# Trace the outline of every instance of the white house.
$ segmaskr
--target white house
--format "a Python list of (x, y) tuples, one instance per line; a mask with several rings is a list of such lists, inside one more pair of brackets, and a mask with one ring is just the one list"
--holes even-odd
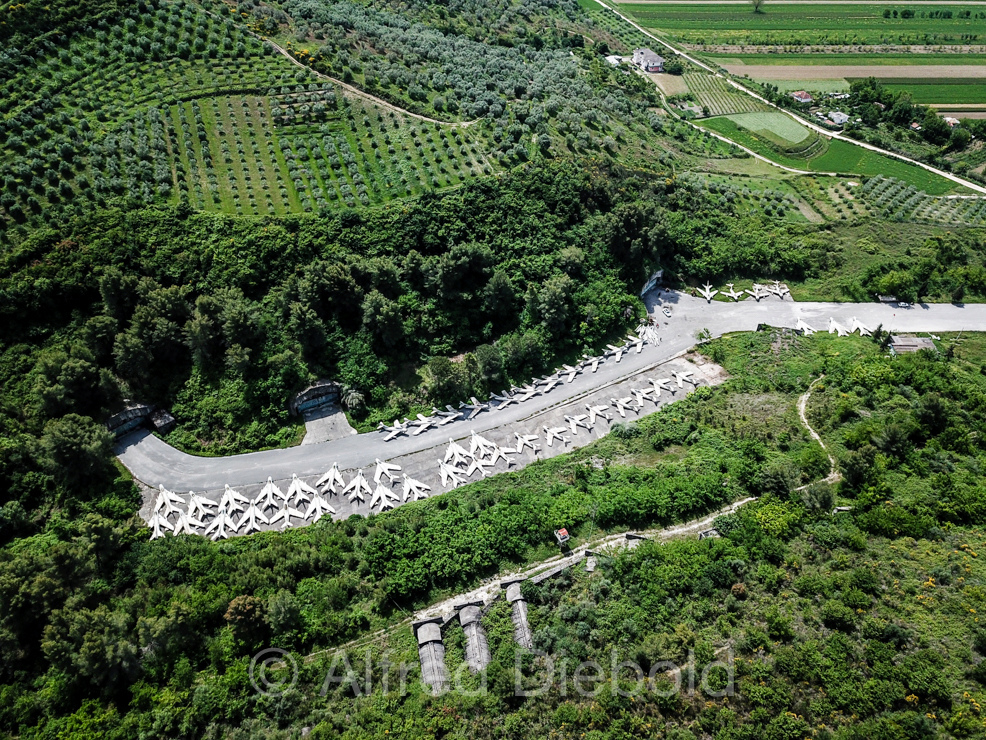
[(635, 49), (632, 56), (632, 63), (646, 72), (664, 72), (664, 59), (648, 48)]
[(831, 111), (827, 116), (829, 120), (838, 125), (843, 125), (849, 120), (849, 116), (845, 113), (840, 111)]

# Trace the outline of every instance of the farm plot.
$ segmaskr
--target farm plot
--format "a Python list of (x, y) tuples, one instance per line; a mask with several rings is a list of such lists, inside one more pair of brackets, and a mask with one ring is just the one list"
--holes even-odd
[(986, 80), (980, 79), (950, 79), (946, 81), (939, 79), (893, 79), (889, 82), (882, 80), (888, 90), (895, 92), (906, 92), (910, 94), (914, 103), (923, 104), (947, 104), (951, 105), (972, 104), (986, 104)]
[(739, 126), (766, 140), (786, 153), (806, 158), (820, 151), (824, 146), (817, 135), (784, 113), (772, 111), (758, 112), (732, 115), (728, 117)]
[(892, 177), (875, 176), (868, 179), (860, 189), (860, 197), (864, 199), (878, 212), (886, 218), (899, 221), (915, 221), (925, 223), (937, 223), (953, 225), (967, 225), (980, 226), (986, 223), (986, 198), (979, 197), (959, 198), (944, 198), (931, 196), (908, 183)]
[(730, 87), (724, 79), (701, 73), (690, 73), (683, 76), (690, 92), (696, 99), (699, 105), (708, 110), (710, 116), (769, 110), (767, 106), (750, 96), (742, 94)]
[(766, 5), (763, 13), (751, 13), (749, 5), (727, 6), (711, 3), (690, 2), (681, 4), (639, 3), (622, 3), (619, 7), (643, 26), (660, 30), (682, 41), (699, 45), (808, 45), (812, 44), (845, 45), (877, 44), (940, 45), (968, 43), (986, 35), (986, 12), (981, 8), (950, 7), (944, 3), (939, 6), (900, 10), (877, 4)]

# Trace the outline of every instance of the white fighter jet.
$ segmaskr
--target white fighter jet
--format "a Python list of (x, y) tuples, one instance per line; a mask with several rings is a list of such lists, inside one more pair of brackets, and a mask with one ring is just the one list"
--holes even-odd
[(403, 423), (395, 419), (395, 420), (392, 426), (388, 426), (381, 422), (379, 423), (377, 429), (387, 433), (383, 441), (388, 441), (408, 431), (408, 426), (406, 422)]
[(644, 339), (641, 337), (633, 335), (628, 335), (627, 340), (627, 349), (635, 348), (638, 355), (642, 350), (644, 342)]
[(411, 436), (417, 436), (435, 425), (436, 421), (432, 417), (427, 417), (419, 413), (414, 420), (407, 421), (409, 427), (413, 427), (415, 429), (411, 432)]
[(292, 481), (287, 492), (286, 503), (290, 503), (291, 501), (297, 499), (296, 504), (300, 506), (300, 502), (309, 503), (311, 500), (311, 496), (317, 495), (318, 491), (306, 483), (295, 474), (292, 474)]
[(182, 534), (197, 534), (196, 529), (202, 529), (205, 525), (199, 520), (182, 512), (179, 512), (173, 532), (175, 536)]
[(186, 505), (184, 499), (180, 496), (163, 487), (165, 486), (159, 484), (159, 492), (154, 507), (154, 512), (158, 513), (163, 511), (163, 516), (167, 517), (173, 513), (180, 514), (182, 510), (177, 507)]
[(590, 372), (596, 373), (599, 363), (605, 358), (596, 356), (598, 357), (589, 357), (585, 358), (585, 366), (590, 368)]
[(589, 413), (589, 424), (594, 425), (596, 421), (597, 417), (601, 416), (610, 421), (612, 417), (606, 413), (609, 407), (608, 405), (595, 405), (597, 406), (585, 405)]
[(378, 483), (371, 498), (369, 506), (371, 510), (378, 505), (381, 511), (392, 509), (399, 500), (396, 493), (382, 483)]
[(149, 520), (148, 525), (152, 530), (151, 540), (164, 536), (164, 531), (173, 532), (174, 526), (166, 517), (155, 511)]
[(479, 435), (472, 431), (471, 436), (469, 453), (474, 459), (479, 451), (479, 457), (485, 457), (489, 456), (496, 445), (487, 439)]
[(712, 284), (706, 283), (699, 291), (703, 297), (708, 301), (706, 302), (711, 302), (712, 298), (719, 292), (713, 289)]
[(281, 499), (282, 501), (286, 500), (284, 494), (273, 482), (271, 477), (268, 477), (267, 482), (258, 495), (253, 501), (253, 505), (260, 505), (260, 509), (264, 511), (269, 508), (278, 508), (279, 505), (274, 497)]
[(450, 462), (454, 466), (466, 465), (472, 458), (472, 454), (467, 451), (450, 438), (449, 443), (444, 459), (445, 464)]
[(404, 474), (403, 479), (402, 493), (404, 502), (407, 502), (409, 499), (415, 501), (426, 498), (431, 490), (431, 487), (414, 479)]
[(263, 511), (255, 504), (251, 504), (245, 511), (243, 516), (239, 521), (237, 526), (238, 530), (242, 529), (244, 534), (249, 534), (254, 531), (260, 531), (260, 523), (269, 524), (270, 520), (265, 515)]
[(199, 519), (203, 519), (208, 516), (215, 516), (215, 511), (211, 510), (217, 508), (217, 503), (191, 491), (189, 493), (188, 512), (188, 516)]
[(544, 427), (543, 430), (546, 435), (546, 442), (549, 447), (552, 447), (553, 440), (557, 439), (564, 444), (567, 444), (568, 439), (562, 435), (567, 429), (564, 427), (558, 427), (552, 428)]
[(220, 511), (214, 520), (208, 526), (205, 530), (204, 534), (214, 541), (221, 539), (227, 539), (230, 533), (237, 531), (238, 527), (232, 520), (230, 516), (224, 511)]
[(731, 298), (735, 301), (738, 301), (743, 295), (743, 291), (738, 292), (734, 290), (734, 283), (727, 283), (728, 290), (721, 291), (723, 295), (725, 295)]
[(541, 395), (543, 391), (535, 386), (530, 385), (526, 385), (521, 388), (515, 390), (518, 394), (517, 403), (522, 403), (537, 395)]
[(391, 464), (377, 459), (375, 460), (376, 467), (374, 477), (374, 482), (378, 484), (381, 482), (381, 478), (385, 476), (393, 483), (397, 480), (397, 478), (394, 473), (401, 470), (401, 466), (395, 464)]
[(490, 399), (498, 402), (498, 404), (494, 410), (500, 410), (513, 403), (517, 403), (518, 399), (507, 391), (503, 390), (499, 394), (495, 393), (490, 393)]
[(454, 422), (461, 416), (460, 412), (449, 407), (448, 406), (446, 411), (441, 411), (434, 407), (433, 406), (432, 413), (438, 419), (437, 422), (438, 426), (442, 426)]
[(304, 514), (300, 511), (290, 506), (286, 505), (281, 508), (273, 515), (269, 518), (269, 523), (274, 524), (281, 520), (281, 531), (285, 530), (291, 526), (291, 518), (304, 519)]
[(802, 319), (799, 318), (796, 324), (796, 329), (802, 332), (806, 336), (810, 336), (815, 333), (816, 330), (809, 325)]
[(359, 469), (357, 474), (343, 490), (342, 493), (345, 494), (349, 493), (349, 501), (352, 502), (358, 499), (361, 503), (364, 502), (364, 494), (370, 494), (371, 490), (363, 474), (362, 469)]
[(572, 383), (577, 375), (581, 372), (581, 367), (574, 367), (567, 365), (563, 365), (564, 374), (567, 374), (567, 383)]
[(862, 336), (872, 336), (872, 331), (864, 325), (855, 317), (851, 318), (850, 330), (849, 328), (850, 333), (857, 332)]
[(586, 421), (589, 417), (586, 415), (581, 415), (571, 416), (565, 415), (564, 419), (569, 425), (572, 435), (576, 435), (580, 426), (586, 429), (591, 429), (591, 426)]
[(336, 514), (335, 510), (321, 495), (314, 495), (304, 515), (304, 519), (310, 519), (313, 523), (318, 521), (324, 514)]
[(338, 463), (334, 463), (331, 469), (321, 477), (316, 483), (316, 487), (320, 488), (323, 494), (327, 492), (337, 493), (336, 488), (337, 484), (341, 488), (345, 486), (345, 482), (339, 468)]
[(638, 408), (643, 408), (645, 400), (651, 401), (655, 400), (651, 396), (653, 389), (632, 389), (631, 394), (636, 400)]
[(538, 435), (522, 435), (514, 433), (517, 441), (516, 451), (521, 454), (525, 446), (529, 446), (534, 453), (540, 450), (540, 446), (533, 443), (538, 439)]
[(470, 463), (470, 464), (465, 473), (466, 478), (471, 477), (475, 472), (479, 472), (483, 478), (488, 476), (486, 469), (493, 466), (490, 462), (477, 458)]
[(834, 318), (830, 317), (830, 322), (828, 331), (830, 334), (837, 333), (839, 337), (843, 337), (848, 335), (849, 331), (835, 320)]
[(561, 379), (556, 374), (552, 374), (541, 379), (537, 383), (544, 383), (544, 387), (541, 392), (545, 394), (548, 393), (561, 383)]
[(488, 411), (491, 406), (487, 403), (482, 403), (474, 397), (470, 398), (471, 403), (467, 404), (461, 401), (459, 407), (463, 412), (466, 419), (470, 420), (483, 411)]
[(626, 418), (626, 410), (633, 410), (636, 414), (636, 409), (633, 405), (634, 401), (633, 397), (625, 397), (620, 399), (611, 399), (612, 404), (620, 414), (621, 417)]
[(462, 473), (454, 467), (440, 460), (439, 459), (440, 472), (442, 479), (442, 483), (443, 487), (449, 487), (450, 483), (453, 489), (465, 483), (465, 478), (462, 477)]
[(622, 346), (606, 345), (609, 351), (605, 354), (608, 356), (615, 356), (615, 360), (618, 364), (621, 360), (623, 355), (626, 350), (626, 346)]
[(649, 379), (648, 381), (653, 387), (655, 393), (659, 396), (662, 390), (665, 390), (674, 393), (674, 389), (670, 387), (671, 380), (666, 378), (661, 379)]
[(230, 515), (236, 512), (242, 512), (244, 505), (249, 505), (250, 501), (247, 497), (243, 496), (226, 484), (225, 489), (220, 501), (219, 509)]
[(693, 384), (697, 383), (690, 378), (694, 373), (691, 371), (673, 371), (672, 374), (677, 382), (678, 388), (683, 388), (683, 382), (687, 381)]
[(512, 453), (515, 451), (510, 448), (502, 448), (497, 445), (494, 445), (490, 457), (489, 464), (494, 467), (501, 458), (507, 463), (508, 467), (513, 464), (513, 458), (508, 457), (507, 453)]

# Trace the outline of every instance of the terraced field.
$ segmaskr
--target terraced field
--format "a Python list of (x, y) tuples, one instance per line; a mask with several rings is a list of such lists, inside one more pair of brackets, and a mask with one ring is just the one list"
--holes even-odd
[(724, 79), (701, 73), (690, 73), (683, 76), (689, 90), (695, 97), (699, 105), (708, 109), (710, 116), (715, 116), (747, 112), (766, 111), (768, 107), (749, 95), (742, 94), (731, 87)]
[(736, 114), (728, 117), (741, 127), (767, 139), (781, 147), (787, 148), (802, 145), (818, 136), (789, 116), (775, 111), (765, 111), (763, 112)]

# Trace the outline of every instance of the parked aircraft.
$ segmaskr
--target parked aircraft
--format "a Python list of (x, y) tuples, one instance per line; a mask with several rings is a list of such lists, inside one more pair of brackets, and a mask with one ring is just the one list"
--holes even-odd
[(164, 511), (165, 518), (173, 513), (177, 514), (182, 513), (178, 506), (184, 506), (185, 502), (182, 497), (164, 488), (164, 485), (159, 485), (159, 492), (154, 507), (154, 513)]
[(609, 407), (608, 405), (595, 405), (597, 406), (586, 405), (586, 408), (589, 412), (589, 421), (590, 425), (594, 425), (598, 416), (601, 416), (610, 421), (612, 417), (606, 413)]
[(221, 539), (227, 539), (230, 533), (237, 531), (238, 527), (232, 520), (230, 515), (220, 510), (218, 514), (205, 530), (204, 534), (214, 541)]
[(734, 290), (734, 283), (728, 283), (727, 286), (730, 289), (727, 291), (722, 291), (722, 294), (727, 296), (731, 298), (735, 301), (738, 301), (743, 295), (743, 291), (738, 292)]
[(607, 345), (608, 351), (606, 356), (615, 356), (615, 360), (618, 364), (621, 360), (626, 348), (625, 346), (621, 346)]
[(662, 390), (669, 391), (673, 394), (674, 390), (670, 386), (671, 380), (666, 378), (660, 379), (648, 379), (648, 381), (653, 387), (655, 393), (659, 396)]
[(451, 461), (452, 466), (466, 465), (473, 455), (467, 451), (450, 438), (449, 443), (444, 459), (445, 464)]
[(188, 512), (188, 516), (201, 519), (207, 516), (215, 516), (215, 511), (213, 511), (217, 506), (216, 502), (190, 491), (189, 493)]
[(162, 537), (165, 531), (173, 532), (174, 525), (158, 512), (154, 512), (148, 523), (152, 531), (151, 539), (156, 539)]
[(243, 505), (249, 505), (250, 501), (247, 497), (243, 496), (226, 484), (225, 489), (220, 501), (219, 508), (229, 514), (243, 511)]
[(517, 397), (510, 394), (505, 390), (499, 394), (493, 393), (490, 394), (490, 399), (499, 402), (495, 409), (496, 410), (500, 410), (513, 403), (517, 403), (518, 401)]
[(570, 430), (573, 435), (577, 434), (578, 428), (580, 426), (587, 429), (591, 429), (590, 425), (586, 423), (588, 416), (586, 415), (581, 415), (571, 416), (565, 415), (564, 419), (569, 425)]
[(384, 441), (388, 441), (402, 434), (406, 433), (408, 429), (408, 425), (397, 420), (395, 420), (392, 426), (388, 426), (381, 422), (378, 425), (378, 429), (387, 432), (387, 435), (384, 437)]
[(568, 439), (562, 435), (567, 429), (564, 427), (556, 427), (552, 428), (544, 427), (543, 429), (546, 435), (546, 442), (549, 447), (552, 447), (553, 440), (557, 439), (564, 444), (567, 444)]
[(533, 443), (538, 439), (538, 435), (522, 435), (514, 433), (518, 443), (516, 449), (518, 453), (523, 452), (524, 447), (529, 446), (534, 454), (540, 450), (540, 446)]
[(346, 485), (339, 468), (338, 463), (334, 463), (331, 469), (327, 472), (316, 482), (316, 486), (321, 488), (323, 494), (327, 492), (336, 493), (336, 488), (337, 484), (341, 488)]
[(702, 295), (702, 296), (706, 298), (707, 302), (711, 302), (712, 298), (719, 292), (713, 289), (712, 285), (708, 283), (698, 290)]
[(620, 414), (621, 417), (626, 418), (626, 410), (631, 410), (637, 412), (633, 405), (634, 401), (633, 397), (625, 397), (621, 399), (611, 399), (612, 404)]
[(697, 383), (690, 378), (694, 373), (691, 371), (673, 371), (672, 374), (677, 382), (678, 388), (683, 388), (683, 382), (687, 381), (693, 384)]
[(379, 484), (381, 482), (381, 478), (385, 476), (393, 483), (397, 480), (397, 477), (394, 473), (401, 470), (401, 466), (394, 464), (392, 464), (376, 459), (376, 467), (374, 477), (374, 482)]
[(494, 443), (472, 431), (471, 433), (470, 448), (469, 454), (474, 457), (476, 457), (477, 450), (483, 458), (488, 456), (496, 445)]
[(567, 382), (572, 384), (577, 374), (581, 373), (581, 367), (574, 367), (567, 365), (563, 365), (564, 374), (567, 374)]
[(428, 492), (431, 492), (431, 487), (414, 479), (404, 474), (402, 490), (403, 496), (403, 501), (414, 500), (414, 501), (428, 497)]
[(173, 532), (175, 536), (182, 534), (197, 534), (197, 529), (202, 529), (204, 526), (203, 522), (183, 512), (179, 512), (174, 528)]
[(449, 407), (448, 406), (446, 411), (441, 411), (434, 407), (432, 408), (432, 414), (438, 418), (437, 425), (442, 426), (454, 422), (461, 416), (460, 412)]
[(802, 331), (803, 335), (810, 336), (815, 333), (816, 330), (814, 329), (803, 320), (799, 318), (796, 324), (796, 329)]
[(470, 405), (460, 401), (459, 409), (462, 409), (466, 419), (470, 420), (483, 411), (487, 411), (490, 407), (488, 403), (482, 403), (472, 396)]
[(320, 495), (314, 495), (304, 515), (304, 519), (311, 519), (312, 523), (317, 522), (324, 514), (335, 514), (336, 510)]
[(378, 505), (381, 511), (394, 508), (394, 506), (399, 500), (397, 494), (388, 487), (382, 483), (378, 483), (373, 493), (369, 506), (371, 510)]
[(243, 530), (243, 534), (249, 534), (254, 531), (260, 531), (260, 523), (269, 524), (270, 520), (265, 515), (263, 511), (254, 503), (248, 507), (239, 521), (237, 527), (238, 530)]
[(445, 488), (450, 486), (454, 489), (466, 482), (460, 471), (451, 465), (439, 460), (440, 472), (442, 479), (442, 484)]
[(278, 504), (275, 497), (285, 501), (285, 496), (272, 480), (269, 476), (267, 482), (253, 501), (253, 505), (260, 505), (261, 510), (265, 510), (269, 508), (277, 508)]
[(317, 490), (306, 483), (295, 474), (292, 474), (292, 481), (287, 492), (286, 503), (290, 503), (294, 499), (307, 503), (311, 501), (311, 496), (318, 494)]
[(272, 515), (269, 520), (270, 525), (280, 521), (282, 522), (281, 526), (282, 532), (291, 526), (290, 519), (293, 517), (299, 519), (304, 519), (304, 514), (300, 511), (286, 504)]
[(365, 501), (364, 494), (370, 494), (371, 490), (363, 474), (362, 469), (359, 469), (357, 474), (343, 490), (343, 494), (349, 493), (349, 501), (352, 502), (358, 499), (361, 503)]

